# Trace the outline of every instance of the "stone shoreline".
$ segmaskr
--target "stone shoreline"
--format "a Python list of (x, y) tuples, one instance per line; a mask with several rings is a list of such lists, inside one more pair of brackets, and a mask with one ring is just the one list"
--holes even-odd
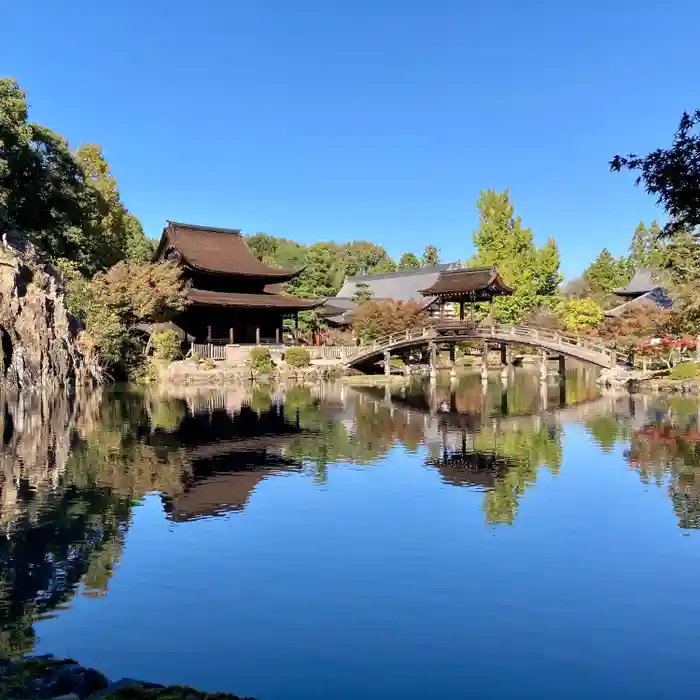
[(28, 700), (50, 698), (56, 700), (254, 700), (225, 693), (211, 693), (183, 686), (167, 686), (125, 678), (110, 682), (100, 671), (84, 667), (71, 659), (59, 659), (49, 655), (23, 657), (19, 660), (11, 660), (0, 656), (0, 700)]

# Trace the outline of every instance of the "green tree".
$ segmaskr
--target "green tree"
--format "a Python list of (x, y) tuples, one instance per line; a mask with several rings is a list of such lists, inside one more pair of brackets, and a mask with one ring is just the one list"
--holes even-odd
[(358, 282), (355, 286), (355, 290), (351, 300), (359, 302), (367, 301), (371, 299), (373, 295), (371, 290), (368, 284), (363, 282)]
[(152, 259), (154, 250), (153, 245), (146, 236), (140, 223), (136, 217), (129, 213), (122, 201), (116, 180), (103, 154), (101, 147), (95, 144), (83, 144), (77, 149), (75, 156), (89, 182), (99, 194), (103, 206), (98, 216), (91, 221), (89, 243), (94, 247), (93, 256), (96, 267), (103, 268), (109, 267), (123, 260), (147, 264)]
[(616, 259), (605, 247), (599, 254), (594, 262), (587, 267), (583, 274), (583, 278), (587, 284), (589, 295), (605, 309), (618, 304), (619, 300), (614, 297), (612, 293), (613, 289), (624, 286), (630, 281), (633, 272), (629, 263), (625, 258)]
[(422, 256), (422, 266), (434, 266), (439, 264), (439, 252), (437, 248), (431, 244), (428, 244), (425, 249)]
[(410, 269), (419, 268), (421, 264), (419, 259), (414, 253), (410, 252), (405, 252), (401, 257), (399, 261), (398, 266), (399, 270), (406, 270)]
[(85, 173), (64, 139), (47, 128), (29, 121), (26, 96), (16, 81), (3, 77), (0, 81), (0, 225), (2, 232), (27, 239), (56, 258), (66, 257), (90, 270), (96, 267), (93, 252), (91, 223), (105, 211), (106, 205), (99, 193), (86, 179)]
[(369, 275), (375, 275), (390, 273), (396, 271), (396, 264), (390, 259), (385, 259), (375, 266), (369, 270)]
[(616, 155), (609, 164), (612, 171), (630, 170), (638, 172), (636, 184), (643, 184), (647, 193), (656, 197), (657, 203), (663, 207), (669, 216), (669, 221), (662, 232), (666, 235), (671, 235), (693, 231), (700, 226), (700, 133), (697, 129), (700, 125), (700, 110), (696, 110), (692, 113), (684, 112), (682, 116), (671, 146), (666, 149), (659, 148), (642, 157), (632, 153), (625, 157)]
[(630, 247), (630, 251), (628, 261), (631, 271), (637, 271), (641, 269), (657, 267), (660, 263), (663, 246), (663, 244), (660, 238), (661, 229), (657, 221), (653, 221), (649, 229), (641, 220), (634, 233)]
[(562, 307), (561, 313), (563, 324), (566, 330), (573, 332), (579, 332), (587, 328), (597, 328), (599, 324), (603, 321), (604, 315), (603, 309), (593, 299), (581, 299), (571, 298)]
[(476, 252), (469, 264), (473, 266), (497, 266), (505, 282), (515, 289), (513, 296), (497, 298), (494, 303), (497, 320), (508, 322), (517, 322), (526, 314), (539, 307), (549, 308), (554, 303), (554, 296), (562, 279), (559, 269), (559, 252), (555, 241), (550, 238), (540, 250), (534, 245), (532, 231), (523, 226), (520, 216), (515, 216), (514, 207), (507, 190), (499, 193), (489, 189), (481, 192), (477, 205), (479, 213), (479, 228), (472, 233)]

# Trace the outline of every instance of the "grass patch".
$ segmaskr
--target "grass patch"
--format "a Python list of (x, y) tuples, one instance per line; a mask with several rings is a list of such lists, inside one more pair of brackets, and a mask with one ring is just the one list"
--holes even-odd
[(670, 371), (668, 377), (673, 380), (686, 380), (697, 379), (699, 366), (694, 362), (688, 362), (675, 365)]

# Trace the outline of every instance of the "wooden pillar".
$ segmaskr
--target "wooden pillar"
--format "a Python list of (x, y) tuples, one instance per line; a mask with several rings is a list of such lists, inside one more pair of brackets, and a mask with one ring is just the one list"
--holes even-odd
[(470, 305), (471, 324), (473, 328), (474, 326), (475, 328), (475, 319), (474, 302), (472, 298)]
[(560, 354), (558, 360), (558, 371), (560, 378), (565, 379), (566, 377), (566, 358), (564, 354)]
[(229, 330), (229, 343), (233, 345), (234, 343), (234, 330), (235, 329), (231, 328)]
[(545, 350), (540, 350), (540, 378), (542, 382), (546, 382), (547, 376), (547, 354)]
[(258, 326), (256, 326), (256, 345), (260, 345), (261, 340), (260, 331), (260, 327)]
[(488, 380), (488, 343), (484, 342), (482, 346), (482, 359), (481, 376), (483, 381)]
[(455, 345), (451, 344), (449, 347), (450, 371), (450, 378), (455, 378), (457, 373), (456, 371), (455, 352)]
[(508, 362), (508, 352), (507, 345), (503, 342), (500, 347), (500, 361), (502, 366), (507, 368)]
[(493, 333), (494, 324), (493, 303), (493, 297), (491, 297), (489, 301), (489, 313), (488, 311), (489, 319), (489, 323)]
[(389, 377), (391, 373), (391, 359), (389, 350), (384, 350), (384, 373), (386, 377)]
[[(459, 304), (460, 322), (463, 323), (464, 321), (464, 300), (465, 299), (461, 298)], [(700, 338), (698, 339), (699, 343), (699, 348), (700, 346)]]
[(207, 342), (210, 343), (211, 343), (212, 337), (212, 328), (211, 326), (207, 326)]
[(280, 345), (280, 330), (278, 326), (275, 330), (275, 336), (276, 344)]
[(437, 375), (437, 345), (432, 341), (429, 345), (430, 365), (430, 375), (431, 379), (435, 379)]

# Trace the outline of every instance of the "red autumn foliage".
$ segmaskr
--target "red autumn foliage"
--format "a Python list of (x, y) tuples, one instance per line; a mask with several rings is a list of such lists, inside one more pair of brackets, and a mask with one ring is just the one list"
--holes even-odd
[(370, 342), (378, 338), (391, 334), (422, 327), (430, 324), (430, 317), (424, 312), (424, 303), (417, 301), (374, 301), (370, 300), (362, 303), (357, 309), (353, 322), (353, 331), (362, 342)]

